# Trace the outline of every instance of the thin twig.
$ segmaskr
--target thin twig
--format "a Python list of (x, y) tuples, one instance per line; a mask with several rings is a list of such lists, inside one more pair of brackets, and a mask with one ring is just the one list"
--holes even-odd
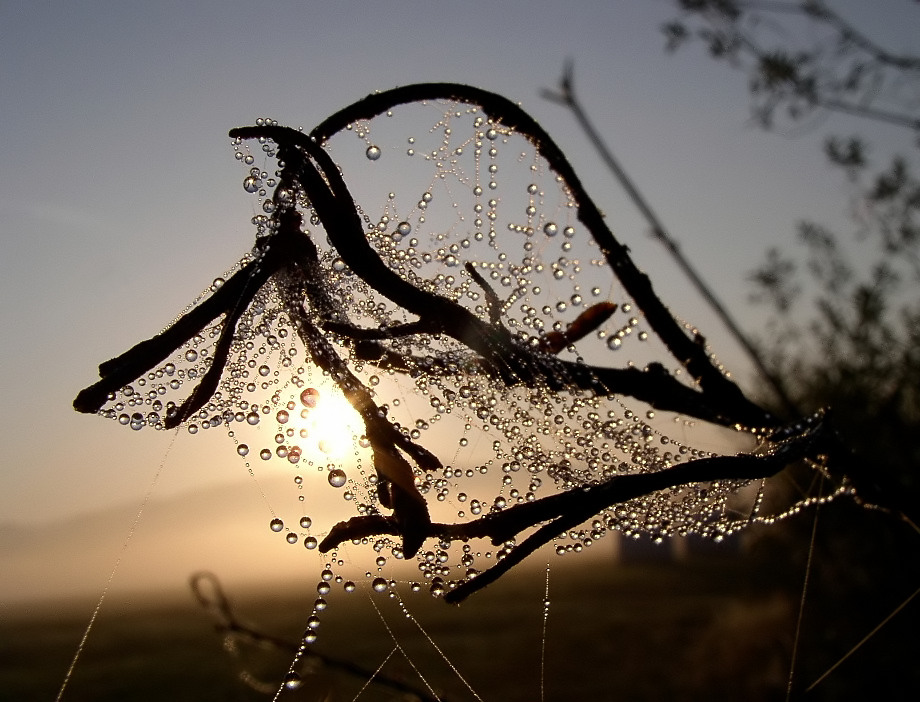
[(563, 105), (570, 109), (595, 149), (650, 226), (653, 237), (659, 241), (747, 354), (759, 372), (768, 383), (790, 417), (796, 416), (800, 413), (786, 391), (781, 379), (768, 368), (762, 356), (715, 294), (699, 275), (682, 252), (678, 243), (668, 232), (659, 218), (633, 181), (616, 159), (591, 121), (575, 93), (573, 63), (569, 60), (564, 68), (558, 91), (545, 90), (541, 93), (546, 99)]

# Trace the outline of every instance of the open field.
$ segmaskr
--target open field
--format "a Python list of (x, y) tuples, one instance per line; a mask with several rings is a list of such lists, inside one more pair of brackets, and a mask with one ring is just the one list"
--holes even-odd
[[(603, 567), (597, 562), (554, 566), (550, 581), (550, 605), (546, 639), (545, 700), (783, 699), (797, 602), (779, 590), (769, 573), (738, 560), (696, 561), (687, 564), (652, 564)], [(285, 671), (291, 655), (239, 642), (238, 656), (228, 654), (209, 617), (187, 593), (158, 597), (148, 595), (106, 603), (68, 689), (68, 700), (266, 700), (237, 681), (242, 666), (273, 685)], [(539, 700), (545, 574), (538, 568), (493, 586), (458, 609), (422, 595), (405, 595), (408, 609), (483, 700)], [(53, 700), (94, 603), (83, 601), (50, 603), (4, 611), (0, 626), (0, 698), (12, 700)], [(349, 595), (337, 585), (330, 594), (314, 650), (374, 670), (393, 651), (394, 642), (372, 606), (366, 585)], [(315, 594), (314, 582), (228, 594), (240, 618), (258, 629), (295, 641), (302, 632)], [(377, 594), (373, 597), (403, 650), (438, 694), (449, 700), (476, 699), (393, 600)], [(339, 673), (317, 663), (301, 691), (288, 699), (352, 700), (367, 679)], [(907, 618), (900, 628), (897, 621), (842, 668), (841, 674), (855, 675), (875, 647), (911, 646)], [(809, 650), (806, 630), (801, 667), (807, 676), (833, 663), (839, 653)], [(382, 669), (386, 675), (424, 687), (405, 657), (396, 652)], [(373, 683), (362, 692), (361, 700), (409, 699)], [(865, 670), (872, 677), (885, 671)]]

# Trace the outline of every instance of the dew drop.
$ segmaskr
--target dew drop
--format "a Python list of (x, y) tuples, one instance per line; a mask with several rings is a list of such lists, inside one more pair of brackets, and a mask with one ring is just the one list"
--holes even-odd
[(303, 516), (300, 520), (300, 524), (301, 528), (308, 529), (312, 524), (312, 519), (308, 516)]
[(381, 577), (379, 577), (374, 579), (372, 583), (372, 587), (374, 591), (380, 593), (384, 592), (388, 589), (388, 585), (387, 580)]
[(249, 451), (248, 445), (244, 444), (239, 444), (237, 448), (237, 452), (240, 456), (244, 456), (248, 455)]
[(315, 407), (319, 399), (319, 391), (314, 388), (307, 388), (301, 392), (300, 398), (301, 402), (304, 406), (310, 408)]
[(270, 521), (270, 529), (275, 532), (280, 532), (284, 529), (284, 525), (283, 521), (279, 518), (275, 518)]
[(254, 193), (258, 191), (261, 187), (262, 183), (260, 179), (250, 175), (245, 178), (243, 182), (243, 186), (245, 191), (250, 193)]
[(285, 675), (284, 680), (284, 688), (290, 690), (294, 690), (300, 688), (302, 684), (301, 678), (299, 674), (295, 672), (290, 672)]
[(544, 225), (543, 232), (548, 236), (555, 236), (558, 232), (558, 227), (556, 223), (552, 222), (548, 222)]
[(346, 484), (347, 477), (344, 471), (340, 469), (334, 469), (328, 473), (328, 481), (330, 485), (336, 488), (341, 488)]
[(375, 161), (379, 159), (382, 153), (380, 148), (376, 145), (372, 145), (367, 148), (366, 153), (367, 158), (372, 161)]

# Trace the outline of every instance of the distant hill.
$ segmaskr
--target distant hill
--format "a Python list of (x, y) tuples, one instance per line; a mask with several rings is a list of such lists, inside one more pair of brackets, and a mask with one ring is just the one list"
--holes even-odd
[[(122, 558), (112, 586), (112, 591), (140, 591), (185, 588), (189, 574), (199, 570), (217, 571), (225, 581), (238, 584), (254, 584), (278, 580), (316, 577), (317, 551), (306, 551), (300, 537), (295, 545), (287, 544), (284, 533), (274, 533), (268, 528), (272, 514), (260, 492), (260, 487), (277, 514), (286, 520), (299, 537), (303, 530), (296, 524), (304, 508), (297, 500), (298, 492), (289, 477), (271, 482), (239, 482), (168, 498), (153, 497), (146, 506), (127, 550), (122, 550), (142, 501), (53, 523), (0, 523), (0, 556), (3, 566), (0, 576), (0, 606), (25, 601), (67, 597), (100, 596), (117, 559)], [(307, 510), (314, 520), (314, 528), (327, 530), (338, 517), (323, 518), (323, 505), (307, 496)], [(328, 488), (322, 497), (329, 499)]]

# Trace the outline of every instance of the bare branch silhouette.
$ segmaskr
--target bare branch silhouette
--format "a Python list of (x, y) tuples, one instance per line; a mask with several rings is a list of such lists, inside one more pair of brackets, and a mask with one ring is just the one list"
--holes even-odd
[[(79, 394), (73, 405), (81, 412), (98, 412), (132, 381), (157, 372), (153, 368), (219, 318), (209, 335), (217, 340), (203, 374), (194, 374), (194, 388), (182, 402), (171, 401), (144, 421), (166, 429), (207, 413), (236, 344), (245, 345), (244, 315), (269, 285), (281, 301), (285, 321), (301, 339), (312, 363), (328, 375), (362, 419), (377, 475), (376, 490), (380, 506), (392, 510), (391, 518), (372, 511), (335, 527), (321, 546), (326, 551), (348, 539), (384, 534), (400, 536), (404, 557), (412, 557), (429, 537), (449, 540), (483, 538), (508, 545), (504, 559), (487, 571), (458, 585), (447, 598), (456, 602), (495, 579), (544, 543), (616, 503), (686, 484), (726, 480), (745, 481), (773, 475), (791, 462), (807, 459), (825, 465), (824, 456), (842, 454), (820, 416), (788, 426), (749, 399), (712, 360), (700, 333), (684, 329), (655, 294), (650, 280), (633, 262), (626, 247), (616, 239), (563, 153), (546, 132), (517, 105), (498, 95), (464, 85), (419, 84), (374, 94), (329, 117), (309, 134), (269, 123), (230, 130), (231, 139), (259, 141), (279, 162), (271, 214), (250, 255), (237, 272), (167, 330), (99, 367), (102, 379)], [(559, 358), (559, 352), (597, 328), (617, 307), (609, 302), (588, 307), (575, 321), (537, 339), (526, 339), (503, 324), (500, 298), (469, 260), (463, 264), (471, 283), (482, 289), (486, 302), (480, 315), (421, 281), (402, 276), (386, 262), (365, 233), (357, 205), (336, 163), (323, 146), (331, 136), (357, 122), (383, 114), (400, 104), (453, 99), (477, 106), (493, 123), (524, 137), (546, 161), (574, 203), (576, 214), (611, 272), (635, 302), (652, 331), (692, 382), (682, 382), (660, 363), (612, 368)], [(453, 525), (431, 523), (425, 498), (419, 489), (420, 475), (445, 468), (439, 456), (390, 418), (365, 382), (352, 370), (355, 361), (398, 373), (455, 376), (474, 372), (502, 390), (527, 387), (549, 395), (582, 394), (588, 398), (633, 397), (651, 406), (754, 434), (761, 440), (757, 453), (722, 457), (694, 454), (690, 461), (630, 475), (616, 475), (573, 487), (563, 484), (564, 492), (494, 512), (478, 520)], [(325, 230), (328, 242), (357, 281), (416, 320), (382, 327), (366, 327), (329, 285), (317, 243), (305, 227), (302, 209)], [(458, 350), (440, 358), (430, 353), (430, 339), (451, 339)], [(430, 354), (422, 359), (405, 350), (424, 343)], [(842, 478), (845, 460), (825, 466)], [(531, 529), (537, 529), (516, 546), (514, 539)], [(340, 347), (353, 350), (351, 359), (343, 356)]]

